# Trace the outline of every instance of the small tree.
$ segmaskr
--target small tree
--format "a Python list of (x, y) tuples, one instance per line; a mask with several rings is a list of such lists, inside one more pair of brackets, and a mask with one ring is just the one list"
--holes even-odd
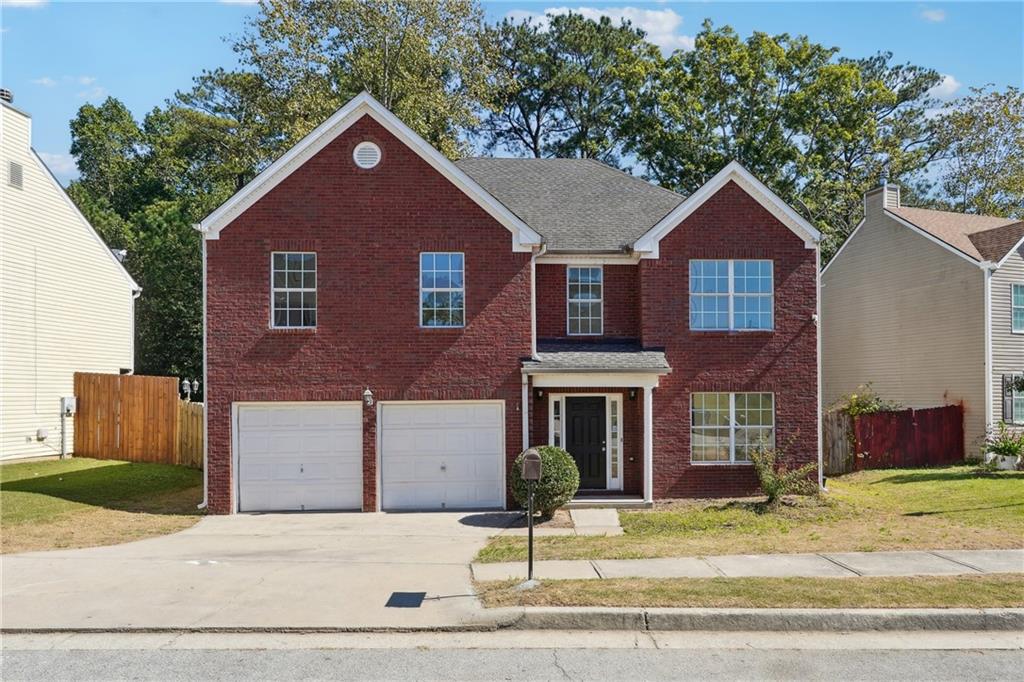
[(782, 496), (796, 494), (813, 494), (816, 489), (815, 483), (808, 479), (808, 475), (816, 469), (817, 463), (811, 462), (790, 471), (784, 463), (785, 453), (782, 449), (766, 446), (758, 448), (752, 452), (751, 459), (762, 490), (767, 497), (768, 505), (774, 505)]
[[(535, 486), (534, 508), (545, 517), (551, 517), (556, 510), (571, 500), (578, 490), (579, 484), (579, 472), (573, 459), (564, 449), (553, 446), (543, 446), (536, 448), (541, 457), (542, 473), (540, 481)], [(528, 488), (526, 482), (522, 480), (522, 469), (524, 452), (516, 458), (510, 472), (510, 485), (514, 498), (524, 509), (528, 506)]]

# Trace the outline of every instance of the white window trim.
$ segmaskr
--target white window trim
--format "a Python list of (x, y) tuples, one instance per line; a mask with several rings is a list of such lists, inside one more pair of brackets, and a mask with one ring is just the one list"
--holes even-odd
[[(687, 290), (687, 324), (690, 332), (711, 332), (732, 331), (744, 333), (751, 332), (775, 332), (774, 306), (775, 302), (774, 276), (775, 272), (775, 259), (733, 259), (711, 258), (699, 258), (688, 261), (687, 266), (689, 290), (689, 265), (694, 261), (726, 261), (728, 265), (728, 312), (729, 326), (712, 328), (694, 328), (690, 317), (692, 313), (690, 304), (691, 296), (722, 296), (722, 293), (710, 294), (695, 294)], [(736, 328), (734, 313), (734, 301), (737, 296), (747, 297), (762, 296), (767, 294), (736, 294), (734, 290), (734, 263), (739, 262), (762, 262), (764, 261), (770, 262), (772, 267), (771, 280), (772, 289), (767, 295), (771, 298), (770, 327), (766, 328)]]
[[(627, 393), (553, 393), (548, 395), (548, 443), (554, 445), (555, 441), (554, 418), (555, 404), (559, 403), (560, 421), (560, 430), (558, 434), (559, 447), (565, 450), (565, 398), (580, 397), (605, 397), (606, 427), (606, 447), (605, 451), (606, 467), (606, 487), (600, 490), (619, 491), (623, 489), (625, 461), (624, 445), (623, 402), (628, 399)], [(614, 478), (611, 474), (611, 400), (616, 400), (616, 416), (618, 423), (618, 438), (617, 442), (619, 462), (619, 476)]]
[[(1018, 397), (1018, 392), (1012, 389), (1012, 383), (1011, 385), (1009, 398), (1011, 411), (1010, 420), (1006, 422), (1008, 425), (1017, 426), (1024, 424), (1024, 414), (1018, 415), (1016, 409), (1016, 401)], [(1024, 376), (1024, 372), (1010, 372), (1011, 382), (1015, 380), (1016, 377)]]
[[(270, 328), (283, 330), (306, 329), (316, 329), (317, 325), (276, 325), (275, 320), (275, 308), (274, 297), (277, 292), (317, 293), (317, 299), (316, 316), (319, 323), (319, 299), (318, 288), (320, 264), (317, 252), (313, 251), (272, 251), (270, 257)], [(289, 255), (287, 254), (313, 255), (316, 259), (316, 267), (314, 271), (314, 287), (310, 289), (305, 287), (286, 287), (278, 288), (274, 286), (274, 257), (279, 254)]]
[(1010, 287), (1010, 311), (1011, 333), (1016, 334), (1024, 335), (1024, 328), (1014, 328), (1014, 312), (1015, 308), (1024, 309), (1019, 306), (1014, 306), (1014, 290), (1019, 287), (1024, 290), (1024, 283), (1019, 283), (1013, 282)]
[[(422, 251), (417, 253), (417, 281), (419, 294), (418, 309), (418, 324), (421, 329), (431, 330), (460, 329), (466, 327), (468, 312), (468, 302), (466, 296), (466, 258), (464, 252), (450, 251)], [(440, 254), (449, 255), (460, 255), (462, 259), (463, 286), (459, 288), (443, 288), (431, 287), (426, 291), (439, 292), (437, 291), (461, 292), (463, 296), (463, 319), (461, 324), (435, 325), (423, 325), (423, 295), (425, 290), (423, 286), (423, 279), (422, 256), (426, 254), (436, 255)]]
[[(589, 264), (580, 263), (578, 264), (568, 265), (565, 270), (566, 284), (566, 332), (567, 336), (603, 336), (605, 331), (604, 320), (604, 303), (605, 282), (603, 270), (603, 266), (599, 264)], [(570, 277), (569, 272), (573, 269), (595, 269), (600, 272), (601, 282), (601, 297), (595, 302), (600, 303), (601, 317), (601, 330), (599, 333), (589, 332), (585, 333), (579, 332), (574, 333), (570, 331), (570, 309), (572, 301), (569, 295)], [(594, 303), (595, 301), (591, 299), (587, 299), (587, 303)], [(581, 299), (576, 299), (577, 304), (583, 301)]]
[(768, 394), (772, 396), (772, 423), (771, 427), (774, 441), (777, 429), (776, 410), (776, 393), (769, 391), (748, 391), (728, 392), (729, 398), (729, 451), (730, 459), (726, 461), (697, 461), (693, 459), (693, 433), (694, 429), (692, 416), (693, 412), (693, 394), (698, 393), (707, 393), (711, 394), (726, 393), (725, 391), (698, 391), (690, 393), (690, 426), (690, 465), (695, 466), (752, 466), (752, 461), (736, 460), (736, 429), (741, 428), (764, 428), (762, 427), (740, 427), (736, 425), (735, 396), (740, 395), (755, 395)]

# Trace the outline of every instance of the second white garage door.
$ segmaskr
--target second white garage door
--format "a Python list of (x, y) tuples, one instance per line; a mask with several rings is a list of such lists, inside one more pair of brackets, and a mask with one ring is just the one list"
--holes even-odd
[(359, 403), (306, 402), (244, 404), (238, 405), (238, 479), (239, 511), (330, 510), (360, 510), (362, 503), (362, 409)]
[(436, 402), (432, 403), (390, 403), (381, 405), (381, 458), (382, 508), (386, 510), (423, 509), (495, 508), (504, 506), (503, 460), (504, 454), (503, 403)]

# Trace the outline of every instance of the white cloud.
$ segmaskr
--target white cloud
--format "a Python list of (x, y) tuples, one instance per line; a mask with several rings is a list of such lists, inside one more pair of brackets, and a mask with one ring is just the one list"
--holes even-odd
[(55, 87), (58, 82), (48, 76), (44, 76), (31, 81), (33, 84), (40, 85), (44, 87)]
[(949, 99), (953, 97), (962, 86), (962, 83), (958, 81), (955, 77), (949, 74), (943, 74), (940, 82), (929, 90), (929, 94), (934, 97), (941, 99)]
[(108, 92), (101, 86), (94, 86), (78, 92), (77, 95), (79, 98), (91, 100), (100, 99), (104, 97)]
[(46, 165), (55, 175), (62, 176), (67, 176), (77, 172), (77, 168), (74, 157), (69, 154), (38, 152), (39, 156)]
[(920, 14), (922, 18), (929, 22), (936, 23), (944, 22), (946, 18), (946, 12), (942, 9), (923, 9)]
[(601, 8), (583, 7), (551, 7), (539, 12), (528, 10), (513, 10), (507, 13), (507, 17), (516, 21), (527, 19), (541, 26), (545, 26), (549, 23), (546, 15), (563, 15), (572, 12), (593, 20), (606, 16), (616, 22), (629, 21), (635, 27), (643, 30), (647, 35), (648, 40), (661, 48), (664, 52), (669, 53), (677, 49), (692, 50), (694, 46), (694, 37), (679, 33), (684, 18), (671, 9), (646, 9), (626, 6)]
[(91, 85), (97, 81), (96, 77), (90, 76), (80, 76), (77, 78), (77, 82), (82, 85)]
[(257, 4), (260, 0), (219, 0), (220, 4), (237, 5), (253, 5)]
[(41, 7), (48, 4), (48, 0), (0, 0), (0, 4), (4, 7)]

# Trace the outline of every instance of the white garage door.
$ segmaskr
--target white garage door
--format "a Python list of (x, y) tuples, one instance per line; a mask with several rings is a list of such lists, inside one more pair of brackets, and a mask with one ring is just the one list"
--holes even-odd
[(240, 511), (322, 510), (360, 509), (362, 505), (362, 415), (360, 403), (293, 403), (240, 405), (238, 409), (238, 486)]
[(504, 454), (503, 403), (438, 402), (434, 403), (386, 404), (381, 406), (382, 509), (419, 509), (495, 508), (504, 506), (503, 460)]

